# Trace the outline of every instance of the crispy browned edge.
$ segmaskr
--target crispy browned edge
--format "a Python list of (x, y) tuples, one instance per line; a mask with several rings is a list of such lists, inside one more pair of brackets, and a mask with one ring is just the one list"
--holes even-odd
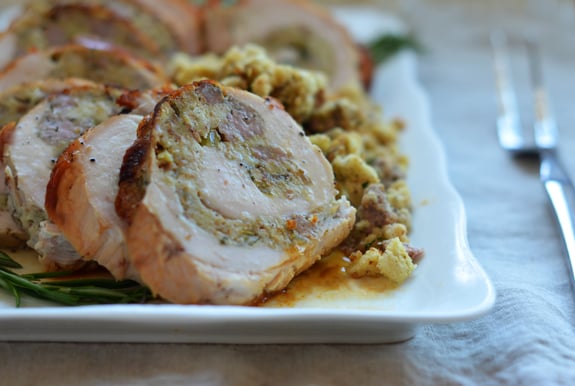
[(140, 103), (140, 98), (147, 92), (154, 93), (159, 100), (168, 95), (176, 90), (175, 86), (172, 86), (167, 84), (162, 87), (144, 91), (140, 90), (130, 90), (122, 94), (116, 101), (117, 104), (124, 108), (124, 113), (127, 113), (139, 107)]
[(69, 169), (73, 167), (75, 153), (80, 150), (82, 146), (79, 140), (74, 140), (58, 158), (52, 170), (50, 178), (46, 189), (45, 206), (49, 218), (56, 224), (62, 224), (66, 217), (61, 210), (59, 203), (66, 201), (68, 192), (75, 181), (77, 177), (74, 173), (68, 173)]
[(152, 128), (153, 116), (149, 115), (141, 121), (137, 131), (137, 138), (133, 144), (127, 149), (122, 162), (119, 175), (119, 187), (115, 202), (115, 208), (118, 215), (121, 218), (129, 225), (133, 216), (134, 211), (142, 200), (145, 194), (149, 176), (150, 153), (153, 149), (151, 132)]
[(5, 146), (10, 143), (12, 139), (12, 135), (16, 127), (16, 122), (10, 122), (3, 126), (0, 130), (0, 161), (4, 162), (3, 161)]
[(119, 177), (119, 190), (115, 202), (116, 213), (130, 225), (134, 211), (142, 200), (144, 196), (148, 182), (152, 155), (151, 153), (154, 149), (155, 143), (152, 135), (152, 131), (157, 122), (159, 113), (164, 103), (168, 103), (172, 100), (180, 98), (184, 94), (195, 89), (200, 85), (208, 83), (221, 87), (216, 81), (208, 80), (201, 80), (181, 87), (171, 92), (156, 104), (154, 112), (145, 117), (140, 123), (137, 132), (137, 138), (133, 144), (129, 147), (124, 156)]

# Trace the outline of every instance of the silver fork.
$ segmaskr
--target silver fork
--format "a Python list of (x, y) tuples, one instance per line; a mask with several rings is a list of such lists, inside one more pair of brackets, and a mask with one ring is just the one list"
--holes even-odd
[(499, 31), (491, 35), (495, 71), (500, 107), (497, 123), (497, 128), (500, 145), (515, 156), (535, 156), (539, 161), (540, 165), (539, 172), (541, 181), (548, 196), (560, 230), (565, 249), (572, 288), (575, 292), (575, 188), (559, 159), (557, 148), (558, 132), (555, 120), (549, 108), (546, 90), (543, 84), (540, 53), (537, 45), (532, 40), (525, 40), (533, 97), (534, 112), (533, 135), (534, 141), (525, 140), (520, 120), (516, 95), (510, 75), (506, 36)]

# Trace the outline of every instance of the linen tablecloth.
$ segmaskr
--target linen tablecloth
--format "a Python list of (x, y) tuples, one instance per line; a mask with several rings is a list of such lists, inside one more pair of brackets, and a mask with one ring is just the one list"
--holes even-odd
[(497, 110), (488, 32), (498, 24), (511, 31), (527, 31), (541, 36), (545, 76), (561, 132), (561, 151), (566, 165), (575, 179), (575, 20), (571, 1), (498, 1), (412, 0), (385, 3), (412, 26), (427, 48), (420, 58), (420, 80), (428, 91), (433, 113), (433, 125), (445, 147), (450, 178), (463, 199), (468, 217), (468, 235), (471, 249), (494, 283), (497, 293), (497, 301), (491, 313), (476, 320), (451, 324), (422, 326), (414, 338), (401, 344), (383, 345), (261, 345), (18, 343), (0, 342), (0, 385), (221, 385), (427, 385), (499, 385), (534, 385), (575, 384), (575, 296), (570, 286), (560, 239), (546, 198), (537, 176), (537, 165), (514, 161), (498, 147), (494, 125)]

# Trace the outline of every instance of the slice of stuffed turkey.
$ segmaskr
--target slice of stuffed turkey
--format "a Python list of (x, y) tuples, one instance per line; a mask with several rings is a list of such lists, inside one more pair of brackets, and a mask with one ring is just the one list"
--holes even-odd
[(76, 3), (70, 4), (61, 4), (55, 3), (48, 9), (30, 4), (22, 14), (12, 21), (8, 29), (0, 34), (0, 68), (4, 66), (14, 59), (31, 51), (68, 44), (79, 43), (88, 43), (121, 48), (139, 56), (143, 58), (154, 59), (158, 58), (162, 52), (155, 41), (141, 31), (129, 20), (108, 8), (100, 5)]
[[(68, 88), (89, 85), (93, 85), (93, 83), (82, 79), (68, 79), (62, 80), (48, 79), (40, 81), (22, 84), (0, 93), (0, 128), (11, 122), (16, 122), (33, 107), (44, 99), (49, 94), (62, 91)], [(18, 222), (14, 220), (7, 206), (8, 192), (5, 182), (4, 167), (0, 158), (0, 247), (5, 248), (12, 248), (24, 246), (28, 237), (27, 233), (21, 227)]]
[(33, 108), (17, 122), (5, 126), (0, 133), (0, 148), (2, 152), (2, 162), (5, 168), (6, 185), (9, 193), (8, 206), (14, 216), (20, 223), (29, 236), (27, 244), (38, 252), (48, 268), (56, 266), (71, 268), (81, 263), (81, 258), (53, 224), (49, 222), (44, 207), (46, 187), (50, 177), (51, 170), (58, 157), (71, 141), (78, 137), (86, 130), (121, 112), (122, 107), (117, 104), (116, 99), (125, 91), (98, 85), (71, 88), (50, 96)]
[(114, 206), (114, 202), (117, 191), (119, 171), (125, 151), (135, 140), (137, 128), (142, 116), (130, 114), (115, 116), (88, 131), (74, 142), (62, 153), (53, 169), (46, 191), (45, 207), (49, 217), (84, 260), (94, 260), (104, 267), (117, 279), (137, 279), (137, 274), (131, 269), (124, 240), (124, 222), (117, 216)]
[(12, 122), (16, 122), (33, 107), (39, 103), (49, 95), (55, 93), (61, 92), (67, 89), (82, 86), (93, 86), (95, 82), (80, 78), (74, 78), (56, 79), (48, 78), (35, 81), (15, 84), (15, 86), (0, 92), (0, 127)]
[[(116, 34), (120, 32), (114, 24), (119, 19), (131, 23), (138, 33), (144, 34), (148, 40), (153, 40), (163, 54), (167, 57), (175, 52), (180, 51), (196, 54), (200, 52), (200, 7), (183, 0), (118, 0), (114, 1), (104, 0), (35, 0), (14, 11), (14, 18), (16, 23), (21, 23), (26, 16), (30, 24), (31, 14), (37, 14), (36, 19), (43, 13), (57, 14), (59, 7), (66, 6), (68, 10), (60, 10), (59, 12), (71, 13), (70, 7), (92, 7), (96, 6), (105, 8), (109, 17), (106, 25), (108, 30), (115, 30)], [(96, 37), (105, 38), (107, 32), (95, 30)], [(81, 33), (82, 29), (76, 28), (76, 33)], [(78, 15), (82, 16), (79, 10), (75, 10)], [(73, 22), (69, 21), (71, 29)]]
[(166, 300), (176, 303), (224, 304), (248, 304), (267, 294), (282, 290), (295, 275), (309, 267), (326, 252), (337, 245), (348, 235), (355, 218), (355, 211), (345, 198), (336, 199), (332, 168), (318, 148), (311, 144), (297, 123), (272, 99), (264, 99), (245, 91), (223, 87), (211, 81), (204, 81), (185, 86), (164, 99), (156, 107), (154, 113), (143, 120), (138, 130), (138, 139), (126, 152), (120, 174), (119, 191), (116, 200), (116, 211), (128, 224), (126, 238), (131, 261), (144, 283)]
[(29, 53), (11, 62), (0, 74), (0, 93), (23, 83), (28, 83), (46, 79), (53, 79), (80, 78), (103, 84), (131, 89), (146, 89), (163, 86), (169, 82), (161, 70), (147, 61), (138, 59), (126, 52), (106, 48), (88, 47), (81, 45), (67, 45)]
[(84, 260), (95, 261), (105, 268), (117, 279), (138, 279), (137, 273), (132, 269), (128, 258), (124, 235), (125, 223), (117, 216), (114, 205), (118, 187), (119, 173), (125, 151), (136, 139), (136, 132), (143, 115), (151, 112), (158, 101), (172, 89), (159, 89), (145, 92), (129, 92), (119, 98), (118, 103), (133, 113), (115, 116), (92, 128), (71, 143), (59, 157), (52, 171), (46, 191), (45, 207), (49, 217)]
[(204, 12), (206, 44), (208, 51), (223, 53), (234, 45), (243, 45), (249, 43), (255, 43), (262, 46), (279, 63), (290, 64), (298, 67), (322, 71), (328, 75), (330, 92), (338, 91), (343, 88), (360, 86), (363, 80), (361, 64), (361, 51), (347, 30), (335, 20), (328, 11), (310, 1), (288, 0), (238, 0), (231, 6), (222, 1), (211, 1)]

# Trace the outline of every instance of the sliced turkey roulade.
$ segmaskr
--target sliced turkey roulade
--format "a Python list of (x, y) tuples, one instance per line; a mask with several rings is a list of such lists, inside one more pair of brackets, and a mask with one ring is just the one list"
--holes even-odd
[(49, 78), (18, 84), (0, 93), (0, 127), (12, 122), (16, 122), (33, 107), (44, 99), (50, 94), (57, 93), (70, 88), (95, 85), (94, 83), (88, 80), (79, 78), (54, 79)]
[(85, 43), (122, 48), (143, 58), (157, 59), (161, 53), (159, 46), (154, 40), (135, 27), (131, 21), (119, 15), (111, 9), (100, 5), (76, 3), (72, 4), (55, 4), (47, 10), (31, 6), (21, 15), (12, 22), (7, 30), (0, 34), (0, 69), (16, 58), (23, 55), (30, 51), (74, 43)]
[[(16, 122), (33, 107), (40, 102), (48, 95), (52, 93), (59, 92), (69, 88), (88, 85), (94, 85), (91, 82), (79, 79), (75, 79), (57, 80), (51, 79), (37, 82), (28, 83), (20, 85), (0, 93), (0, 128), (11, 122)], [(8, 195), (8, 191), (5, 184), (4, 168), (0, 158), (0, 247), (11, 248), (24, 245), (28, 237), (27, 233), (23, 230), (19, 223), (13, 219), (7, 205)]]
[(81, 262), (81, 258), (53, 224), (49, 222), (44, 207), (46, 188), (52, 168), (58, 157), (68, 144), (88, 129), (119, 113), (122, 108), (115, 102), (124, 90), (98, 86), (86, 86), (65, 90), (64, 92), (52, 95), (36, 106), (20, 119), (17, 124), (10, 124), (4, 127), (0, 134), (0, 143), (5, 170), (6, 182), (9, 193), (8, 205), (12, 213), (29, 235), (28, 245), (39, 253), (48, 267), (54, 266), (71, 267)]
[[(137, 128), (143, 116), (134, 114), (126, 114), (113, 117), (89, 130), (73, 142), (60, 156), (53, 169), (46, 191), (46, 199), (45, 206), (49, 217), (84, 260), (92, 260), (107, 268), (116, 279), (138, 279), (137, 273), (132, 269), (129, 261), (124, 237), (125, 223), (117, 216), (114, 205), (118, 187), (119, 173), (125, 151), (135, 141)], [(149, 91), (144, 93), (132, 92), (122, 95), (119, 101), (124, 107), (136, 113), (145, 114), (152, 111), (157, 101), (170, 91), (166, 89)]]
[(361, 85), (362, 79), (360, 50), (349, 34), (331, 15), (328, 11), (308, 1), (288, 0), (239, 0), (232, 6), (224, 5), (222, 1), (215, 1), (205, 10), (205, 29), (207, 50), (222, 54), (232, 46), (253, 43), (263, 46), (276, 61), (325, 72), (329, 78), (331, 91), (336, 91), (344, 87)]
[(283, 289), (294, 276), (314, 263), (327, 251), (341, 242), (348, 234), (354, 222), (355, 211), (345, 198), (336, 199), (332, 168), (319, 149), (311, 144), (299, 125), (272, 99), (263, 99), (246, 91), (222, 87), (209, 80), (185, 86), (164, 99), (157, 105), (153, 114), (142, 121), (138, 130), (138, 140), (126, 151), (120, 175), (120, 186), (116, 202), (117, 213), (129, 223), (126, 235), (130, 258), (142, 281), (163, 298), (176, 303), (229, 304), (248, 304), (263, 295)]
[(138, 59), (127, 53), (111, 49), (90, 48), (79, 45), (69, 45), (39, 51), (27, 54), (9, 64), (0, 74), (0, 92), (22, 84), (50, 78), (57, 79), (64, 79), (72, 77), (86, 79), (107, 85), (132, 89), (145, 89), (159, 87), (169, 82), (168, 80), (158, 68), (145, 61)]
[(117, 191), (119, 171), (125, 150), (135, 141), (137, 128), (142, 116), (129, 114), (116, 116), (93, 128), (71, 144), (59, 158), (53, 170), (46, 192), (46, 209), (50, 219), (54, 223), (84, 260), (94, 260), (107, 269), (117, 279), (137, 279), (137, 274), (131, 269), (124, 240), (124, 223), (115, 213), (114, 202)]
[(175, 49), (192, 54), (197, 54), (203, 51), (201, 16), (200, 7), (187, 0), (165, 0), (161, 1), (155, 0), (131, 0), (147, 11), (155, 14), (162, 24), (169, 28), (173, 41), (173, 48), (167, 53), (174, 53)]
[(13, 16), (21, 19), (25, 14), (37, 13), (47, 13), (57, 2), (58, 6), (77, 4), (103, 6), (112, 12), (107, 12), (112, 18), (110, 22), (112, 28), (118, 17), (128, 20), (140, 33), (153, 40), (160, 50), (166, 57), (177, 51), (182, 51), (194, 54), (199, 52), (200, 46), (200, 14), (198, 6), (183, 0), (117, 0), (113, 1), (105, 0), (40, 0), (29, 3)]

